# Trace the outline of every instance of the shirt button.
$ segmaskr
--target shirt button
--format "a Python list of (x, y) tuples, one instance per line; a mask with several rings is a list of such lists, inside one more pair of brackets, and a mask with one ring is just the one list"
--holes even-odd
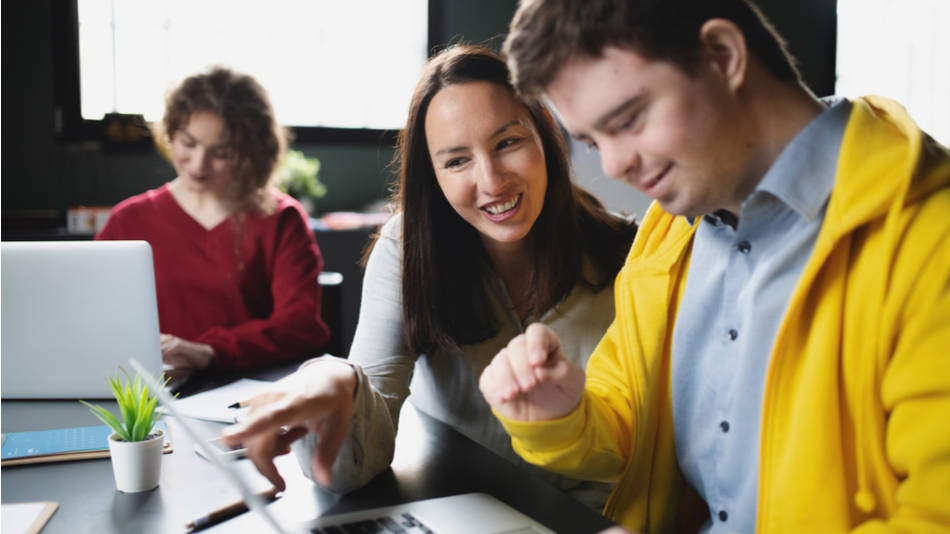
[(724, 510), (719, 510), (718, 515), (719, 519), (724, 522), (727, 520), (728, 516), (727, 512)]
[(719, 426), (724, 433), (728, 432), (730, 427), (729, 423), (726, 421), (722, 421)]
[(747, 240), (741, 240), (737, 245), (738, 251), (744, 254), (748, 254), (751, 249), (751, 243)]
[(738, 335), (738, 331), (735, 329), (731, 329), (728, 331), (728, 335), (730, 339), (730, 340), (734, 341), (737, 339)]

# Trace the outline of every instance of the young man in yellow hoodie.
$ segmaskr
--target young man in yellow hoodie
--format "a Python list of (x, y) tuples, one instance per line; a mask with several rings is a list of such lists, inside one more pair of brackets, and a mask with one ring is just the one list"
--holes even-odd
[(703, 532), (950, 532), (950, 154), (913, 123), (900, 106), (883, 98), (818, 99), (803, 85), (783, 42), (752, 4), (743, 0), (522, 0), (505, 44), (514, 83), (524, 95), (546, 98), (571, 134), (600, 151), (605, 173), (633, 185), (654, 199), (615, 286), (616, 318), (583, 371), (562, 356), (555, 334), (534, 324), (502, 350), (481, 376), (481, 390), (512, 437), (515, 448), (527, 460), (571, 476), (618, 482), (604, 513), (629, 529), (652, 533), (692, 527), (699, 510)]

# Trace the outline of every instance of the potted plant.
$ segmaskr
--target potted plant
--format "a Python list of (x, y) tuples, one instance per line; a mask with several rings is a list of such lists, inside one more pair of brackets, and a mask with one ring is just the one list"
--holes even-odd
[(116, 487), (119, 492), (132, 493), (150, 490), (158, 486), (163, 445), (165, 437), (163, 430), (153, 429), (158, 417), (156, 410), (157, 400), (138, 375), (133, 379), (120, 367), (120, 372), (126, 376), (126, 382), (122, 381), (121, 375), (108, 379), (120, 410), (122, 421), (101, 406), (81, 401), (94, 415), (114, 431), (109, 437), (109, 447)]
[(277, 171), (275, 183), (279, 189), (295, 198), (302, 204), (309, 215), (314, 216), (316, 212), (315, 200), (326, 195), (326, 187), (319, 179), (320, 159), (305, 156), (300, 150), (288, 150), (285, 154)]

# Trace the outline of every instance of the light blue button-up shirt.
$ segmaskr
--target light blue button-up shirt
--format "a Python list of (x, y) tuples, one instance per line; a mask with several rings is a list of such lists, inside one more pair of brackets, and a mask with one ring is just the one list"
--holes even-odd
[(787, 146), (740, 209), (736, 229), (711, 215), (698, 220), (685, 290), (673, 334), (673, 407), (676, 450), (682, 473), (709, 505), (711, 518), (702, 529), (708, 533), (754, 533), (757, 511), (761, 407), (766, 374), (775, 336), (790, 297), (816, 241), (835, 179), (839, 151), (851, 104), (839, 99), (809, 124)]

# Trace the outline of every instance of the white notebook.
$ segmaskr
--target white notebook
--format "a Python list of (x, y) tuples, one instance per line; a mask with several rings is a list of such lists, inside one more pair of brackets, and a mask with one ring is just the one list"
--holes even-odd
[(0, 529), (6, 534), (36, 534), (40, 532), (58, 507), (58, 502), (27, 502), (25, 503), (3, 503), (0, 509)]
[[(244, 378), (228, 384), (183, 398), (176, 401), (177, 412), (187, 417), (226, 423), (235, 423), (247, 415), (249, 408), (238, 406), (242, 403), (265, 391), (272, 386), (273, 382)], [(164, 407), (159, 409), (164, 411)]]

